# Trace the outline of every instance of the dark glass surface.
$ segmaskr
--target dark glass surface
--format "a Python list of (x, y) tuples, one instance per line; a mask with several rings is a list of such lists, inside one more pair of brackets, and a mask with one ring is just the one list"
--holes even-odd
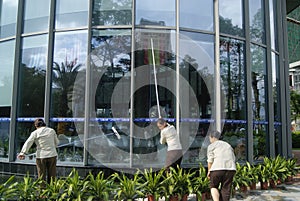
[(231, 144), (235, 151), (237, 161), (246, 160), (246, 93), (246, 89), (245, 58), (244, 52), (245, 46), (244, 42), (237, 40), (229, 38), (221, 38), (220, 43), (220, 57), (221, 83), (221, 92), (222, 108), (224, 119), (224, 126), (222, 132), (223, 139)]
[(180, 16), (179, 22), (179, 26), (181, 27), (195, 29), (211, 31), (213, 31), (213, 12), (214, 14), (213, 7), (213, 1), (201, 0), (191, 0), (187, 1), (179, 1), (180, 5), (179, 17)]
[(91, 80), (90, 114), (91, 122), (89, 128), (90, 130), (88, 138), (88, 149), (89, 153), (88, 164), (101, 164), (109, 166), (128, 166), (130, 159), (130, 104), (131, 82), (131, 30), (123, 29), (111, 30), (107, 29), (99, 30), (94, 29), (92, 33), (92, 38), (91, 42), (92, 48), (90, 56), (91, 69), (92, 73)]
[(182, 122), (180, 125), (181, 140), (183, 148), (186, 152), (183, 159), (183, 163), (189, 165), (193, 164), (206, 163), (206, 151), (205, 147), (209, 144), (209, 140), (206, 135), (213, 121), (212, 119), (214, 100), (213, 101), (214, 87), (214, 37), (212, 35), (181, 31), (180, 33), (179, 54), (180, 59), (179, 68), (181, 76), (179, 82), (179, 98), (181, 107), (185, 107), (180, 110), (181, 114)]
[(157, 0), (144, 0), (142, 1), (136, 1), (136, 11), (135, 16), (136, 16), (135, 20), (137, 25), (146, 25), (165, 26), (175, 26), (175, 1), (173, 0), (163, 0), (165, 1)]
[(254, 159), (258, 159), (263, 156), (267, 155), (266, 137), (268, 120), (267, 117), (267, 106), (266, 108), (267, 100), (266, 96), (267, 92), (267, 86), (266, 63), (266, 50), (263, 48), (255, 45), (251, 45), (251, 80), (252, 98), (251, 96), (252, 101), (253, 123), (254, 123), (253, 128), (253, 137), (254, 145), (253, 149)]
[(0, 43), (0, 59), (2, 66), (0, 69), (0, 90), (1, 94), (0, 99), (0, 158), (8, 158), (9, 136), (10, 117), (10, 113), (12, 105), (12, 97), (13, 77), (14, 61), (15, 39), (10, 41)]
[(61, 163), (65, 163), (69, 164), (83, 161), (83, 143), (82, 143), (84, 132), (84, 106), (85, 98), (84, 94), (85, 88), (85, 79), (87, 50), (87, 31), (74, 31), (72, 32), (58, 33), (55, 35), (54, 48), (52, 75), (51, 110), (50, 122), (51, 127), (55, 129), (60, 140), (58, 161)]
[(94, 0), (93, 5), (93, 11), (92, 24), (93, 26), (100, 25), (131, 25), (132, 23), (132, 0), (120, 0), (116, 1), (106, 0)]
[[(31, 37), (23, 38), (22, 43), (22, 53), (21, 64), (19, 68), (19, 76), (18, 99), (18, 110), (17, 114), (16, 137), (16, 152), (20, 151), (24, 143), (34, 129), (33, 123), (35, 118), (40, 118), (44, 117), (45, 84), (45, 80), (47, 60), (47, 42), (48, 38), (47, 35), (40, 35)], [(26, 157), (26, 161), (31, 162), (35, 162), (32, 154), (32, 158)], [(35, 148), (34, 146), (30, 149), (29, 153), (35, 153)]]
[(25, 0), (24, 17), (23, 33), (35, 32), (42, 31), (47, 31), (48, 29), (49, 20), (50, 4), (50, 0), (42, 0), (44, 1), (38, 0)]

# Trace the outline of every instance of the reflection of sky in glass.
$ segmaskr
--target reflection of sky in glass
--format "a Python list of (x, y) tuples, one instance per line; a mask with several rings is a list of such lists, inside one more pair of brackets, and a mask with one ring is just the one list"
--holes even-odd
[(254, 20), (254, 16), (258, 13), (259, 9), (263, 8), (262, 7), (262, 3), (261, 0), (251, 0), (250, 2), (249, 0), (250, 16), (250, 26), (253, 25), (254, 21), (252, 20)]
[(84, 67), (86, 63), (87, 53), (87, 31), (72, 31), (74, 32), (58, 33), (56, 34), (55, 39), (54, 58), (54, 62), (58, 62), (59, 64), (66, 61), (66, 60), (70, 62), (71, 61), (75, 59), (77, 59), (77, 63), (81, 63)]
[(213, 74), (214, 72), (214, 45), (213, 41), (214, 39), (212, 35), (196, 33), (182, 32), (181, 31), (180, 38), (180, 57), (184, 58), (186, 54), (187, 55), (191, 56), (191, 58), (195, 59), (198, 64), (200, 69), (205, 68), (203, 67), (208, 67), (209, 72)]
[(12, 104), (12, 94), (13, 76), (14, 62), (14, 58), (15, 40), (14, 40), (6, 42), (2, 42), (0, 45), (0, 59), (1, 63), (0, 74), (0, 92), (1, 96), (0, 101), (0, 106), (11, 106)]
[(274, 50), (275, 48), (275, 22), (274, 9), (273, 0), (268, 1), (270, 2), (269, 6), (270, 10), (270, 28), (271, 42), (271, 46)]
[(23, 46), (22, 59), (22, 63), (26, 65), (28, 67), (36, 67), (39, 69), (46, 69), (47, 61), (47, 35), (40, 35), (38, 36), (28, 37), (23, 39)]
[(159, 0), (143, 0), (141, 1), (136, 1), (136, 24), (140, 24), (140, 21), (142, 18), (151, 21), (156, 22), (163, 21), (165, 24), (165, 26), (175, 26), (175, 1), (173, 0), (163, 0), (165, 1)]
[(242, 5), (241, 0), (219, 0), (219, 10), (220, 16), (221, 16), (226, 19), (231, 19), (232, 21), (233, 26), (237, 26), (240, 28), (244, 27), (243, 26), (242, 15)]
[[(9, 24), (14, 23), (16, 22), (17, 12), (17, 8), (18, 0), (3, 0), (2, 3), (1, 8), (2, 6), (1, 12), (1, 16), (0, 21), (1, 19), (1, 25)], [(6, 17), (3, 17), (4, 16)]]
[[(188, 0), (183, 1), (180, 1), (180, 27), (185, 27), (189, 28), (205, 30), (212, 31), (213, 29), (213, 1), (201, 0)], [(196, 19), (200, 19), (201, 20), (196, 20)]]

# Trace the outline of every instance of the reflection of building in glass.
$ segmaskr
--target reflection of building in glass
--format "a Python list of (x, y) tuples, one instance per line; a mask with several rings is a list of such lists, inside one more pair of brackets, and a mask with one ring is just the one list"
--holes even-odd
[[(58, 167), (63, 168), (83, 166), (87, 169), (94, 167), (132, 170), (138, 168), (162, 168), (167, 148), (159, 143), (160, 134), (155, 122), (160, 111), (162, 117), (167, 118), (178, 130), (185, 154), (181, 166), (186, 167), (197, 167), (201, 162), (206, 166), (205, 151), (208, 145), (207, 132), (220, 127), (223, 139), (229, 142), (236, 151), (238, 160), (256, 162), (265, 156), (280, 154), (287, 157), (291, 157), (291, 144), (289, 122), (288, 89), (286, 85), (288, 77), (288, 52), (294, 67), (291, 75), (294, 88), (300, 87), (299, 72), (299, 6), (294, 1), (259, 0), (255, 1), (229, 0), (219, 0), (220, 13), (214, 13), (214, 1), (179, 1), (177, 6), (173, 0), (151, 0), (135, 1), (131, 0), (107, 1), (97, 0), (31, 1), (10, 0), (0, 2), (0, 162), (10, 167), (0, 170), (18, 174), (20, 162), (15, 156), (33, 129), (32, 123), (36, 117), (43, 117), (49, 126), (55, 129), (61, 140), (59, 146)], [(32, 157), (26, 159), (25, 166), (30, 169), (35, 162)], [(220, 33), (214, 28), (219, 25)], [(154, 60), (156, 65), (156, 75), (154, 71)], [(216, 25), (214, 19), (220, 19)], [(34, 155), (35, 149), (29, 151)], [(288, 23), (285, 19), (288, 12)], [(36, 13), (37, 7), (41, 12)]]

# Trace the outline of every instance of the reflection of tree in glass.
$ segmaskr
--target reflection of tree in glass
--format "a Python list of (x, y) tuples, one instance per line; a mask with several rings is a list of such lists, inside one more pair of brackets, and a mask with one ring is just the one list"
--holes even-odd
[(70, 110), (68, 106), (69, 101), (73, 100), (72, 99), (72, 95), (74, 83), (79, 70), (81, 68), (82, 64), (78, 64), (76, 59), (74, 59), (74, 60), (70, 62), (66, 61), (61, 63), (61, 65), (60, 65), (56, 62), (53, 63), (53, 84), (54, 82), (53, 91), (54, 95), (58, 98), (54, 98), (55, 104), (55, 109), (54, 114), (58, 116), (64, 117), (68, 117), (72, 116), (72, 112)]
[(220, 44), (220, 54), (221, 76), (224, 89), (223, 92), (226, 96), (226, 107), (227, 111), (226, 114), (226, 118), (231, 119), (240, 119), (242, 115), (241, 111), (242, 109), (242, 97), (244, 93), (244, 62), (243, 49), (243, 45), (240, 41), (232, 39), (221, 39)]
[(19, 116), (32, 117), (39, 117), (43, 116), (44, 109), (44, 105), (45, 77), (45, 70), (35, 67), (28, 67), (24, 64), (22, 64), (20, 75), (21, 75), (20, 85), (19, 92), (21, 99), (20, 97), (19, 110)]
[(250, 26), (250, 33), (251, 39), (257, 42), (264, 42), (264, 23), (263, 25), (264, 19), (262, 13), (262, 9), (258, 9), (257, 13), (254, 16), (252, 20), (252, 24)]
[(239, 27), (238, 26), (238, 25), (233, 26), (232, 21), (232, 19), (224, 18), (221, 16), (219, 17), (220, 27), (220, 32), (222, 33), (226, 33), (232, 35), (243, 36), (244, 34), (243, 30)]
[(95, 25), (130, 25), (131, 23), (132, 16), (131, 9), (131, 5), (132, 1), (130, 0), (115, 0), (113, 1), (95, 1), (94, 5), (93, 14), (92, 24)]

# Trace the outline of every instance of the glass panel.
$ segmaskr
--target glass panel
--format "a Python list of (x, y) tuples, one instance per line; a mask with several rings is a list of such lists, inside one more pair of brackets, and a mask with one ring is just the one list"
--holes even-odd
[(88, 151), (89, 153), (88, 164), (102, 164), (108, 167), (120, 167), (129, 166), (130, 156), (129, 149), (130, 151), (130, 109), (131, 65), (131, 31), (126, 29), (122, 30), (113, 30), (105, 29), (103, 30), (93, 30), (92, 35), (92, 42), (91, 63), (91, 83), (90, 116), (91, 121), (89, 129), (88, 144)]
[(60, 138), (58, 162), (70, 163), (83, 162), (83, 144), (81, 141), (83, 138), (84, 118), (84, 104), (85, 76), (87, 52), (87, 31), (75, 31), (73, 32), (57, 33), (55, 36), (54, 47), (54, 51), (52, 75), (51, 114), (50, 122), (52, 127), (56, 130), (59, 140)]
[(278, 50), (278, 46), (277, 31), (277, 1), (275, 0), (269, 0), (270, 16), (270, 27), (271, 41), (271, 45), (272, 49)]
[(225, 107), (222, 110), (225, 117), (223, 131), (222, 129), (223, 140), (231, 144), (235, 151), (237, 161), (246, 160), (246, 116), (246, 81), (245, 66), (245, 55), (244, 57), (245, 44), (241, 41), (233, 39), (227, 38), (221, 38), (220, 43), (220, 61), (221, 77), (222, 81), (221, 86), (222, 96), (221, 100), (223, 100), (221, 105)]
[[(136, 166), (163, 167), (164, 165), (166, 151), (165, 146), (159, 143), (160, 133), (156, 125), (156, 118), (158, 118), (160, 113), (162, 118), (168, 118), (174, 122), (176, 105), (176, 101), (175, 82), (176, 78), (175, 65), (175, 31), (163, 30), (158, 31), (152, 30), (141, 30), (136, 30), (135, 41), (135, 68), (134, 101), (134, 108), (133, 119), (134, 117), (133, 148), (134, 156), (133, 161)], [(154, 54), (152, 57), (152, 49)], [(156, 73), (154, 76), (154, 69)]]
[(72, 28), (76, 27), (87, 26), (88, 20), (88, 1), (84, 0), (59, 0), (61, 1), (57, 1), (56, 8), (56, 23), (55, 27), (58, 29), (59, 28)]
[(0, 17), (0, 38), (3, 38), (15, 35), (16, 31), (17, 12), (18, 2), (18, 0), (2, 0), (0, 3), (1, 3), (0, 8), (1, 8)]
[(253, 130), (254, 144), (253, 153), (255, 158), (253, 159), (258, 159), (263, 156), (267, 156), (267, 149), (266, 142), (268, 143), (266, 136), (268, 120), (266, 114), (267, 114), (266, 107), (267, 80), (266, 69), (266, 52), (264, 48), (255, 45), (251, 45), (251, 72), (252, 94), (252, 100), (253, 120), (254, 126)]
[(24, 17), (24, 23), (23, 32), (26, 33), (30, 32), (47, 31), (48, 29), (49, 20), (50, 0), (46, 0), (42, 1), (38, 0), (27, 0), (23, 3), (25, 4)]
[(132, 0), (117, 0), (119, 1), (113, 0), (95, 0), (93, 6), (93, 13), (92, 24), (93, 26), (98, 25), (131, 25), (132, 23)]
[(142, 1), (136, 1), (136, 16), (135, 20), (137, 25), (147, 25), (166, 26), (175, 26), (175, 1), (173, 0), (163, 0), (165, 1), (157, 0), (144, 0)]
[(185, 154), (183, 158), (183, 164), (193, 164), (206, 163), (206, 148), (209, 143), (208, 137), (206, 138), (207, 131), (208, 131), (212, 122), (214, 89), (214, 36), (212, 35), (188, 32), (180, 31), (179, 46), (180, 48), (179, 53), (180, 61), (179, 65), (180, 69), (179, 89), (180, 108), (180, 119), (181, 117), (180, 129), (181, 141)]
[[(188, 1), (180, 1), (180, 15), (179, 13), (180, 19), (179, 26), (182, 27), (196, 29), (211, 31), (213, 31), (213, 12), (214, 14), (213, 7), (213, 1), (201, 0), (190, 0)], [(192, 19), (200, 19), (198, 20), (190, 20)]]
[(253, 0), (248, 2), (251, 4), (249, 5), (250, 11), (250, 36), (253, 41), (261, 43), (265, 43), (265, 30), (264, 15), (265, 17), (264, 9), (264, 5), (263, 7), (264, 1), (260, 0)]
[(219, 1), (220, 23), (220, 32), (223, 33), (229, 34), (231, 35), (244, 36), (243, 21), (243, 5), (241, 0), (221, 0)]
[[(45, 84), (45, 79), (47, 60), (47, 45), (48, 39), (47, 35), (40, 35), (31, 37), (23, 38), (22, 45), (22, 56), (21, 61), (22, 63), (19, 68), (19, 80), (18, 99), (18, 103), (16, 141), (16, 151), (20, 151), (24, 143), (34, 129), (33, 122), (36, 118), (40, 118), (44, 117)], [(31, 157), (26, 157), (26, 160), (33, 163), (36, 162), (32, 154)], [(30, 149), (29, 153), (35, 153), (35, 148), (34, 146)]]
[(0, 73), (0, 95), (1, 93), (0, 100), (0, 159), (8, 157), (9, 135), (10, 117), (10, 112), (12, 104), (12, 91), (13, 83), (14, 61), (15, 39), (10, 41), (0, 43), (0, 60), (1, 64)]

